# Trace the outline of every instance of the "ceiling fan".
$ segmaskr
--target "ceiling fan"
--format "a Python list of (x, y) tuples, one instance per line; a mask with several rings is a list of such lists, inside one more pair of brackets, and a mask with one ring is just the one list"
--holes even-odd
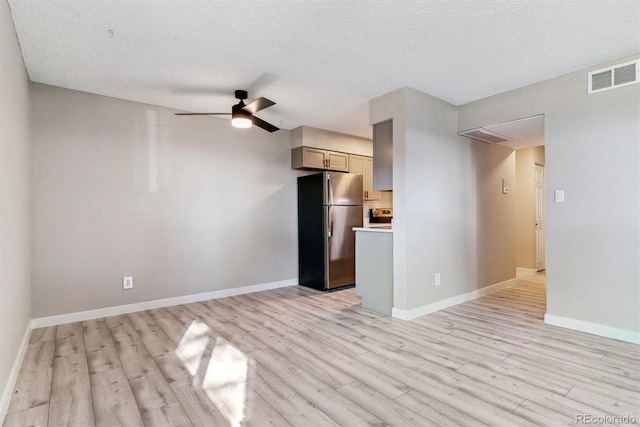
[(183, 116), (196, 115), (232, 115), (232, 126), (240, 128), (248, 128), (255, 125), (269, 132), (274, 132), (279, 130), (279, 128), (259, 118), (254, 116), (255, 113), (276, 104), (267, 98), (261, 97), (247, 104), (243, 102), (249, 96), (246, 90), (235, 90), (235, 97), (241, 101), (237, 104), (232, 106), (232, 113), (175, 113), (175, 115)]

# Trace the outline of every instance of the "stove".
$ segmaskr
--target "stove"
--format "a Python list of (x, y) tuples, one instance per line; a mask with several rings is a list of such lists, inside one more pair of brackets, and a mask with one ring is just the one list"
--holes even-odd
[(393, 214), (392, 208), (378, 208), (374, 209), (369, 209), (369, 224), (389, 224), (392, 222)]

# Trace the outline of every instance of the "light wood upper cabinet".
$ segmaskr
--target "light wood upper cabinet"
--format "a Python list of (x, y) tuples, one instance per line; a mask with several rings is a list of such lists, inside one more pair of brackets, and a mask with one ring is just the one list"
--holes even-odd
[(307, 149), (301, 150), (302, 154), (302, 163), (304, 167), (324, 169), (326, 168), (327, 154), (326, 150), (322, 150), (310, 148), (305, 148)]
[(345, 172), (349, 172), (349, 154), (324, 150), (308, 147), (299, 147), (291, 150), (292, 169), (312, 169), (327, 170)]
[(328, 165), (327, 169), (330, 170), (345, 172), (349, 172), (349, 154), (345, 153), (337, 152), (327, 151), (327, 155)]
[(382, 122), (373, 125), (373, 156), (375, 160), (375, 169), (373, 187), (377, 190), (393, 190), (393, 184), (392, 180), (393, 172), (393, 124), (392, 120)]
[(363, 196), (364, 200), (380, 200), (380, 191), (373, 191), (373, 158), (365, 156), (354, 155), (350, 155), (350, 159), (349, 161), (350, 167), (349, 172), (353, 174), (359, 174), (363, 176)]

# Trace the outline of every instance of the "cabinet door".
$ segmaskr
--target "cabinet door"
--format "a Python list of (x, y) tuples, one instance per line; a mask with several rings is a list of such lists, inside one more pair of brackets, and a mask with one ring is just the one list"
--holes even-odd
[(364, 200), (379, 200), (380, 196), (380, 192), (376, 191), (373, 191), (372, 185), (373, 181), (373, 159), (370, 157), (355, 155), (350, 155), (350, 168), (349, 172), (353, 174), (359, 174), (363, 176), (363, 196)]
[(378, 123), (373, 125), (373, 156), (375, 159), (375, 171), (373, 187), (378, 190), (393, 190), (392, 182), (393, 168), (393, 124), (392, 119), (384, 122)]
[(349, 158), (350, 165), (349, 166), (349, 173), (354, 174), (358, 174), (363, 176), (363, 199), (367, 201), (367, 191), (370, 190), (370, 184), (367, 183), (367, 179), (365, 173), (365, 165), (366, 157), (357, 155), (350, 155)]
[(325, 150), (321, 150), (317, 149), (304, 147), (303, 150), (303, 167), (322, 169), (326, 169), (326, 156), (327, 152)]
[(380, 191), (373, 191), (373, 158), (369, 157), (365, 157), (365, 163), (364, 182), (366, 186), (366, 200), (380, 200)]
[(349, 172), (349, 154), (345, 153), (327, 151), (326, 153), (327, 155), (328, 165), (327, 169), (335, 171), (345, 172)]
[(357, 155), (350, 155), (349, 164), (349, 173), (363, 175), (364, 179), (365, 167), (365, 157)]

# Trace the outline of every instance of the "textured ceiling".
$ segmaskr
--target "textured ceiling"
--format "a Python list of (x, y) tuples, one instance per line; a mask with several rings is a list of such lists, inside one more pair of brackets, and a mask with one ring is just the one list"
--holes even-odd
[(278, 103), (257, 116), (288, 129), (306, 125), (369, 137), (368, 100), (405, 85), (458, 105), (640, 52), (640, 2), (636, 0), (474, 0), (384, 0), (380, 1), (360, 0), (205, 0), (8, 0), (31, 81), (195, 112), (227, 112), (234, 102), (233, 89), (249, 89), (249, 100), (262, 95)]

